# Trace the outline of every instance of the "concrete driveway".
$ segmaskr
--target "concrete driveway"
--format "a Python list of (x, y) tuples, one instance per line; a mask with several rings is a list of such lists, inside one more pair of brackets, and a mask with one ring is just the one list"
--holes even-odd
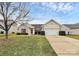
[(62, 55), (63, 56), (74, 56), (72, 55), (77, 56), (79, 55), (79, 40), (67, 37), (63, 36), (46, 36), (46, 37), (48, 40), (50, 44), (57, 54), (60, 56)]

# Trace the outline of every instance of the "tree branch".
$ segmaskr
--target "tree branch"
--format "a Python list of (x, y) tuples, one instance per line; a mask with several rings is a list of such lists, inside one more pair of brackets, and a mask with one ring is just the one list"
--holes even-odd
[(4, 30), (5, 30), (4, 25), (3, 27), (0, 23), (0, 28)]
[(8, 18), (12, 15), (13, 15), (13, 14), (17, 9), (18, 8), (13, 8), (15, 9), (11, 11), (13, 12), (9, 13)]

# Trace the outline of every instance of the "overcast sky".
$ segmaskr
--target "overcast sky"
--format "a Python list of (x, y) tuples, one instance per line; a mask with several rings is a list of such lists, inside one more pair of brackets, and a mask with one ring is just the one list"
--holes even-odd
[(58, 22), (62, 24), (68, 24), (75, 23), (79, 23), (79, 3), (77, 2), (72, 2), (74, 3), (70, 2), (59, 2), (61, 3), (57, 2), (41, 2), (43, 3), (38, 2), (34, 3), (35, 2), (29, 2), (31, 3), (27, 3), (27, 5), (30, 10), (31, 17), (33, 18), (33, 21), (29, 22), (32, 23), (38, 23), (36, 24), (40, 23), (44, 23), (51, 19), (53, 19)]

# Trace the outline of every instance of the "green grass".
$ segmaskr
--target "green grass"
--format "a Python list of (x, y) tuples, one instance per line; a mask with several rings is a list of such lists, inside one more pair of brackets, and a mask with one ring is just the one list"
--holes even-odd
[[(50, 45), (47, 40), (44, 36), (33, 36), (19, 35), (9, 35), (9, 39), (10, 38), (14, 40), (10, 42), (0, 42), (0, 56), (56, 56), (57, 55)], [(5, 35), (0, 35), (1, 40), (4, 36)]]
[(79, 35), (66, 35), (67, 37), (74, 38), (79, 40)]

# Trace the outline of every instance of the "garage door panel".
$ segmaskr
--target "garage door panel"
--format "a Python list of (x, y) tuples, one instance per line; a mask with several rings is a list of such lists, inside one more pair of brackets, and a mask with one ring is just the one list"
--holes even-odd
[(45, 35), (59, 35), (59, 29), (54, 29), (49, 28), (45, 29)]

